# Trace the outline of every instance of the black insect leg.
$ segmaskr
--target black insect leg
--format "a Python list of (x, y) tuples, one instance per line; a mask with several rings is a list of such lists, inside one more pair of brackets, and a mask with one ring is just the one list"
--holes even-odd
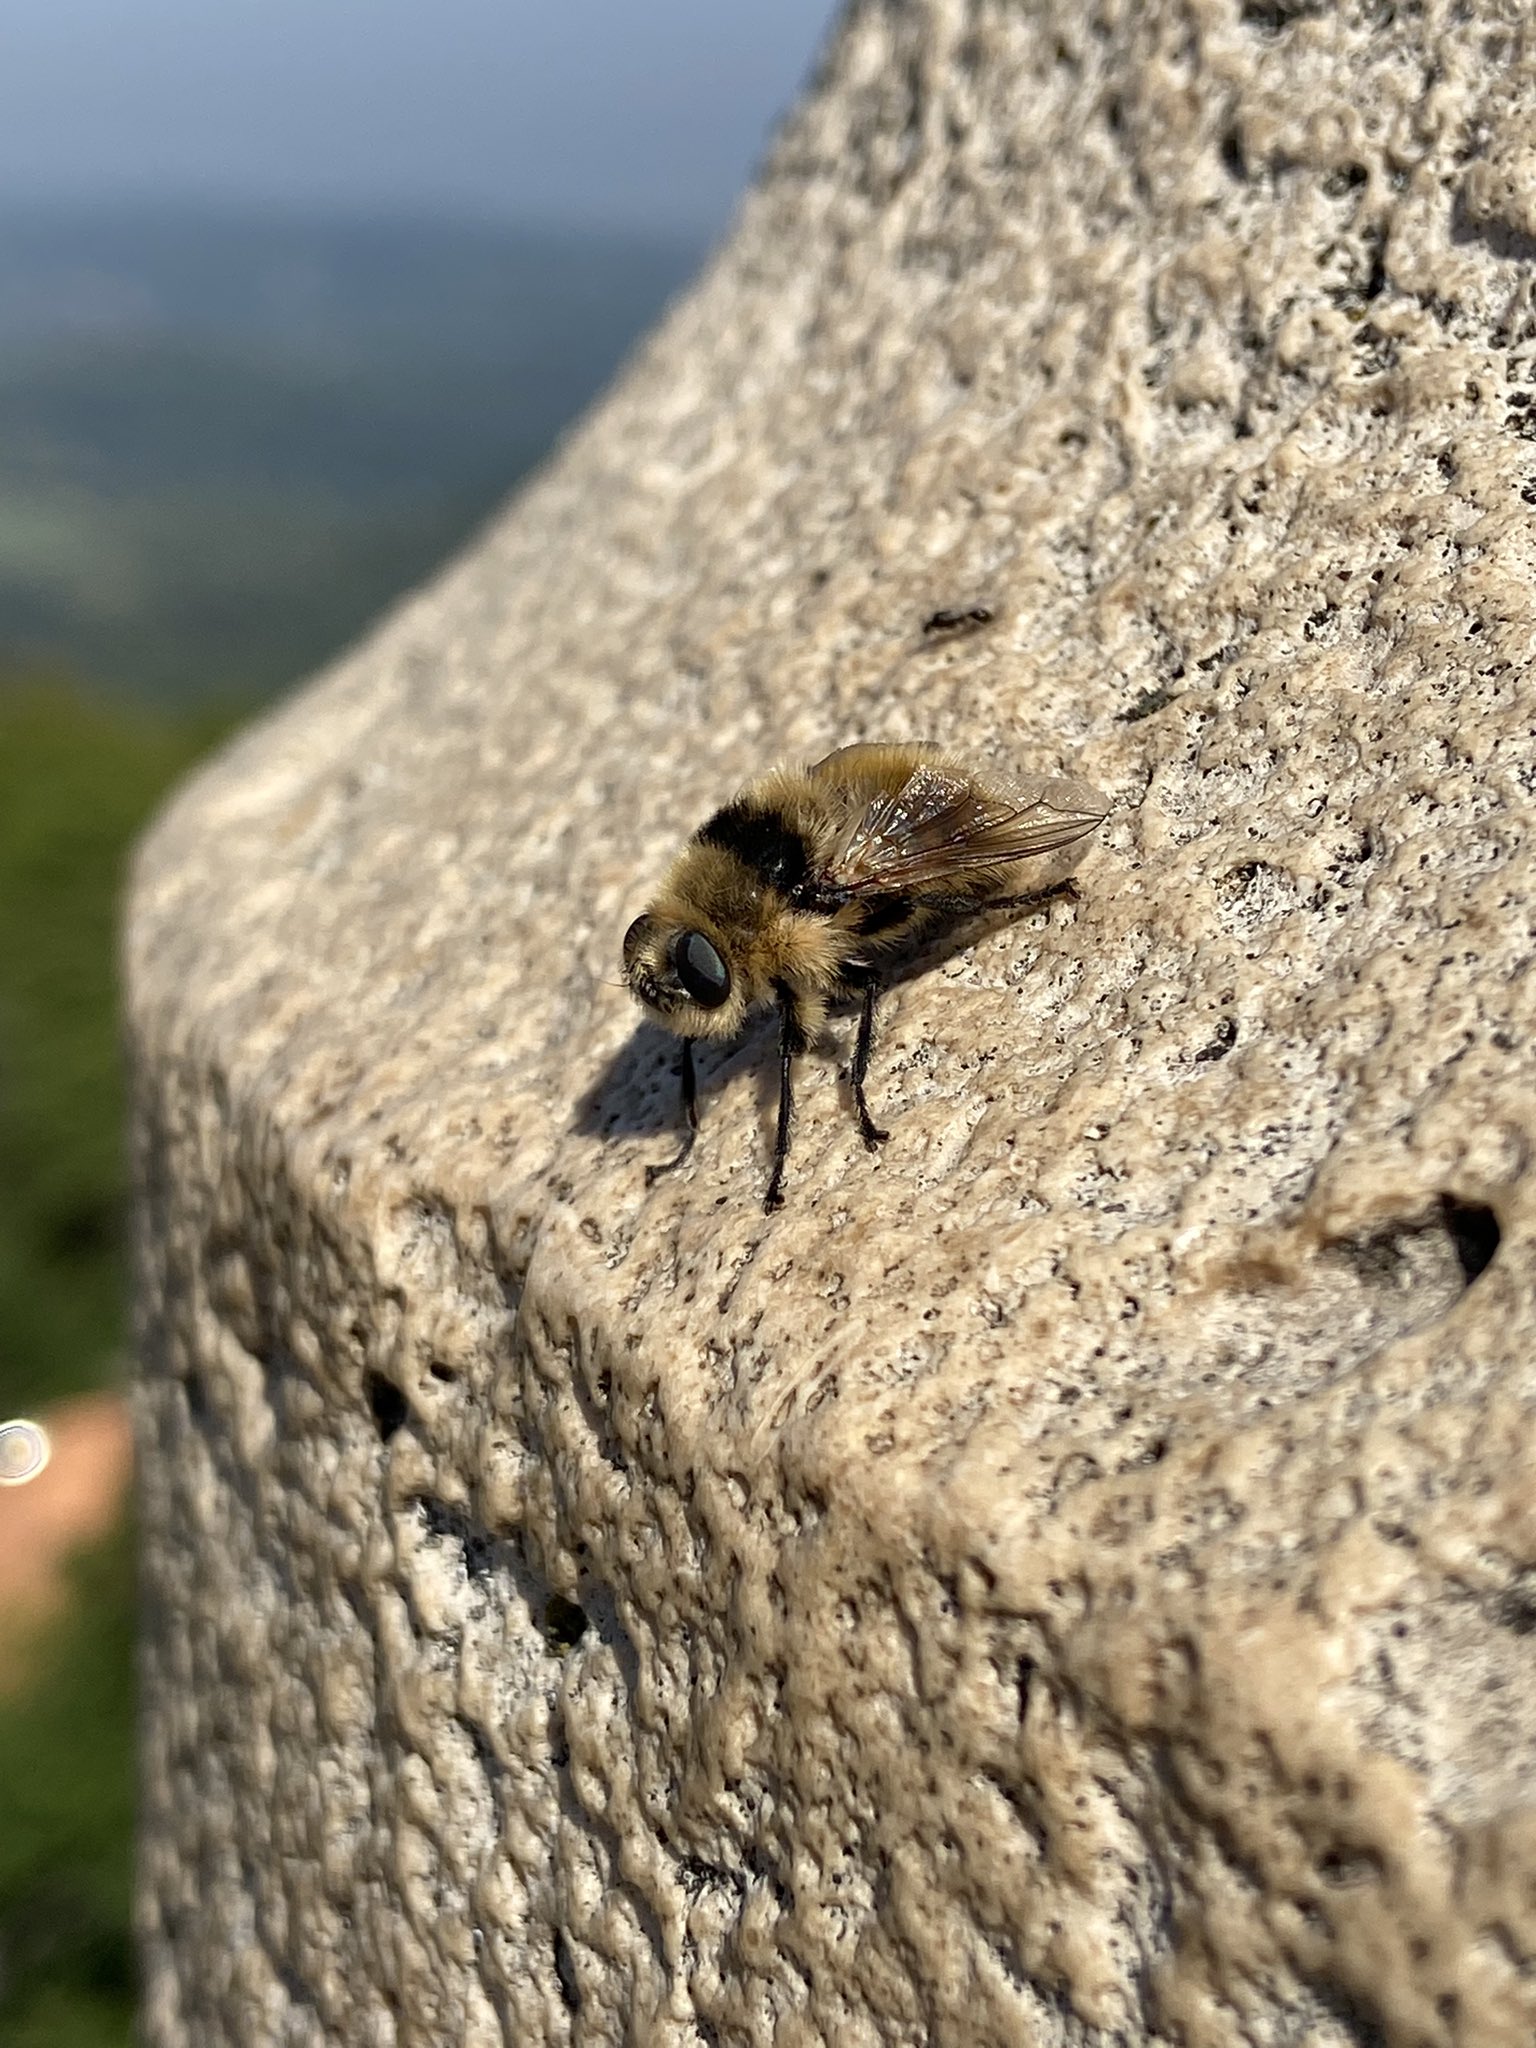
[(866, 1146), (872, 1150), (887, 1140), (889, 1133), (875, 1125), (867, 1104), (865, 1093), (865, 1082), (871, 1054), (875, 1002), (879, 991), (877, 983), (870, 981), (864, 987), (861, 1012), (850, 1078), (855, 1109), (860, 1131)]
[(774, 1159), (764, 1202), (765, 1213), (771, 1213), (782, 1206), (782, 1185), (790, 1138), (792, 1113), (792, 1073), (794, 1058), (806, 1049), (806, 1035), (791, 989), (779, 983), (775, 989), (780, 1009), (780, 1090)]
[(1005, 909), (1017, 909), (1039, 905), (1058, 898), (1076, 900), (1077, 892), (1074, 879), (1069, 876), (1052, 884), (1016, 895), (985, 899), (972, 907), (977, 911), (988, 912)]
[(993, 897), (961, 895), (947, 896), (927, 896), (922, 899), (922, 908), (929, 919), (945, 922), (969, 920), (1001, 911), (1037, 907), (1057, 898), (1075, 900), (1077, 893), (1073, 878), (1068, 877), (1049, 885), (1015, 895)]
[(692, 1039), (683, 1038), (680, 1062), (681, 1097), (686, 1123), (685, 1134), (678, 1153), (668, 1161), (647, 1166), (645, 1178), (647, 1187), (684, 1164), (692, 1151), (698, 1132), (698, 1119), (695, 1070)]

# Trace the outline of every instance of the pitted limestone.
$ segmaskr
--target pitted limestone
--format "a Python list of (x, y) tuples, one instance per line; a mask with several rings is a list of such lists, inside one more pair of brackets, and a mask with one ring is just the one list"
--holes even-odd
[[(141, 855), (128, 937), (141, 1203), (148, 1630), (142, 1915), (153, 2048), (284, 2043), (1263, 2044), (1524, 2045), (1536, 2030), (1536, 1466), (1533, 1272), (1536, 318), (1530, 271), (1536, 53), (1523, 11), (1489, 0), (1309, 7), (1192, 0), (1077, 7), (918, 0), (855, 8), (725, 251), (558, 460), (456, 567), (183, 793)], [(763, 1037), (701, 1063), (710, 1142), (648, 1194), (642, 1169), (673, 1143), (670, 1052), (615, 988), (617, 940), (676, 835), (771, 757), (903, 734), (996, 751), (1044, 773), (1075, 765), (1118, 806), (1068, 901), (930, 961), (886, 1000), (874, 1111), (894, 1135), (876, 1162), (856, 1142), (831, 1064), (805, 1075), (789, 1208), (759, 1213), (773, 1077)], [(935, 610), (983, 603), (995, 618), (963, 638), (922, 634)]]

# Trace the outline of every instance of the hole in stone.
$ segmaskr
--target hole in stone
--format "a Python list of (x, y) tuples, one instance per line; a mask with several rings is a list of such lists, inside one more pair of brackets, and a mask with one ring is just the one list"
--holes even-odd
[(588, 1616), (579, 1605), (556, 1592), (552, 1592), (546, 1601), (543, 1620), (543, 1634), (551, 1647), (563, 1653), (575, 1647), (582, 1638), (588, 1626)]
[(409, 1409), (405, 1396), (394, 1383), (376, 1371), (370, 1371), (365, 1377), (365, 1390), (371, 1414), (381, 1440), (388, 1442), (408, 1419)]
[(411, 1504), (421, 1515), (429, 1534), (436, 1538), (463, 1542), (463, 1517), (447, 1503), (433, 1496), (422, 1495), (415, 1498)]
[(1242, 0), (1239, 17), (1245, 25), (1268, 37), (1277, 37), (1295, 23), (1308, 17), (1326, 12), (1328, 0)]
[(1402, 1289), (1431, 1282), (1434, 1264), (1442, 1266), (1441, 1287), (1470, 1286), (1492, 1262), (1501, 1241), (1501, 1230), (1493, 1210), (1484, 1204), (1463, 1201), (1443, 1193), (1428, 1214), (1417, 1219), (1394, 1221), (1359, 1237), (1336, 1240), (1329, 1248), (1330, 1255), (1351, 1265), (1364, 1281)]
[(431, 1378), (440, 1383), (452, 1383), (456, 1380), (457, 1376), (453, 1368), (441, 1361), (434, 1359), (429, 1364), (428, 1370)]
[(557, 1928), (554, 1933), (554, 1964), (563, 2002), (572, 2014), (579, 2011), (581, 2003), (580, 1990), (569, 1945), (562, 1931)]
[[(1286, 1398), (1294, 1398), (1298, 1365), (1313, 1375), (1315, 1383), (1350, 1372), (1388, 1346), (1451, 1315), (1499, 1250), (1499, 1226), (1490, 1207), (1442, 1193), (1429, 1196), (1415, 1213), (1376, 1220), (1351, 1235), (1327, 1238), (1311, 1258), (1298, 1259), (1292, 1249), (1271, 1264), (1257, 1246), (1253, 1257), (1232, 1263), (1227, 1296), (1209, 1327), (1252, 1384), (1267, 1391), (1271, 1360), (1287, 1358)], [(1284, 1126), (1264, 1134), (1264, 1147), (1285, 1142)]]
[(1501, 1230), (1494, 1212), (1487, 1205), (1460, 1201), (1449, 1195), (1442, 1195), (1440, 1204), (1441, 1215), (1453, 1244), (1467, 1284), (1472, 1284), (1490, 1265), (1500, 1246)]
[(1018, 1717), (1021, 1723), (1027, 1719), (1035, 1670), (1034, 1660), (1025, 1654), (1019, 1658), (1016, 1671), (1016, 1689), (1018, 1704)]

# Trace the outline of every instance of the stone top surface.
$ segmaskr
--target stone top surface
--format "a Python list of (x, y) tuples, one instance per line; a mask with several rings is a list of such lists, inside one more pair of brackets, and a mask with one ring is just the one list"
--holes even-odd
[[(1095, 6), (857, 5), (727, 245), (559, 456), (446, 573), (187, 787), (140, 853), (126, 944), (145, 1226), (147, 1516), (153, 1592), (145, 1886), (153, 2042), (372, 2039), (497, 2041), (1522, 2043), (1536, 2024), (1532, 1182), (1536, 558), (1536, 55), (1517, 7), (1110, 0)], [(785, 1211), (761, 1214), (775, 1083), (770, 1030), (700, 1059), (704, 1129), (688, 1170), (645, 1188), (676, 1140), (675, 1053), (618, 985), (618, 940), (685, 832), (753, 772), (853, 740), (908, 736), (1099, 784), (1116, 806), (1067, 898), (929, 956), (884, 999), (869, 1092), (892, 1142), (866, 1156), (833, 1057), (805, 1063)], [(234, 1838), (259, 1872), (250, 1981), (236, 1984), (176, 1887)], [(235, 1674), (258, 1739), (200, 1763)], [(922, 634), (936, 607), (980, 603), (995, 619), (960, 638)], [(550, 1596), (580, 1605), (586, 1633), (552, 1649)], [(241, 1998), (291, 2034), (240, 2030)]]

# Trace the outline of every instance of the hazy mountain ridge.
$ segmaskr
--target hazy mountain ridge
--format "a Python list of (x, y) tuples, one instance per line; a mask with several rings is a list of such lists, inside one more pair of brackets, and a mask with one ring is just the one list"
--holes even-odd
[(548, 448), (696, 266), (699, 249), (601, 234), (454, 223), (324, 220), (159, 210), (105, 214), (41, 213), (0, 218), (0, 660), (61, 665), (101, 681), (166, 698), (271, 690), (325, 658), (405, 585), (424, 575)]

